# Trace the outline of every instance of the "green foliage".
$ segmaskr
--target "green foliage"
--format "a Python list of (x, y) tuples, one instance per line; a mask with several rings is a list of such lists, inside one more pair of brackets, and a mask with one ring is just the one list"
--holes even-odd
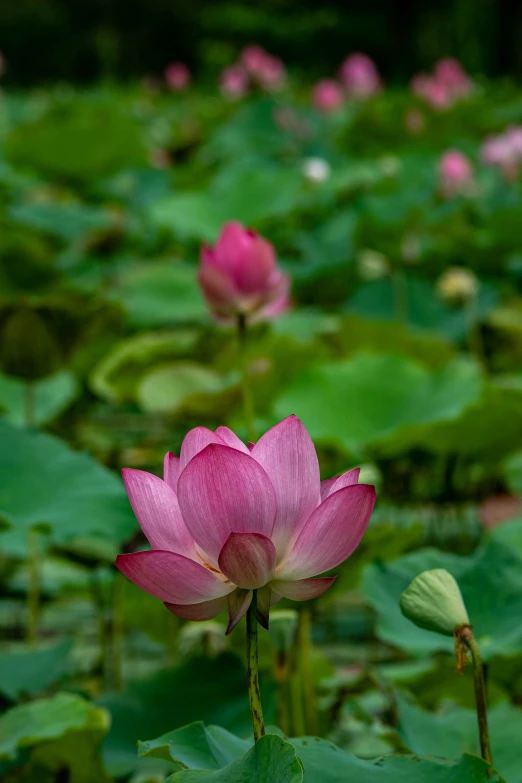
[(51, 646), (35, 650), (24, 649), (0, 654), (0, 692), (12, 701), (16, 701), (23, 696), (33, 696), (39, 694), (47, 688), (63, 679), (68, 671), (68, 660), (72, 645), (70, 639), (64, 639)]

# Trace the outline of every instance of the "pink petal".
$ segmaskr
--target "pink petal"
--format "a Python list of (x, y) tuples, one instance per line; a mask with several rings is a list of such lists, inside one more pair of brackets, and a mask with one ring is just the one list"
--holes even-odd
[(145, 591), (164, 602), (185, 605), (206, 601), (226, 595), (234, 589), (234, 585), (227, 584), (219, 579), (216, 575), (202, 565), (190, 559), (169, 551), (154, 550), (120, 555), (116, 558), (116, 565), (132, 582)]
[(252, 441), (248, 441), (248, 448), (250, 452), (252, 451), (256, 444), (253, 442)]
[(324, 577), (320, 578), (310, 578), (293, 581), (275, 580), (269, 585), (277, 594), (290, 600), (303, 601), (312, 599), (321, 595), (328, 590), (337, 577)]
[(169, 550), (193, 558), (197, 557), (193, 539), (184, 522), (180, 511), (176, 494), (169, 485), (153, 474), (140, 470), (124, 468), (122, 474), (125, 486), (132, 508), (145, 535), (154, 549)]
[(346, 472), (340, 476), (334, 477), (321, 482), (321, 496), (322, 500), (338, 490), (348, 486), (356, 485), (358, 482), (360, 472), (360, 468), (356, 468)]
[(177, 481), (179, 476), (180, 464), (179, 458), (169, 451), (165, 454), (164, 461), (164, 482), (168, 484), (175, 493), (176, 491)]
[(295, 539), (310, 515), (320, 502), (320, 478), (318, 461), (314, 445), (304, 426), (298, 418), (292, 415), (273, 427), (261, 437), (251, 452), (253, 457), (266, 471), (275, 489), (278, 508), (272, 538), (279, 556), (283, 555), (291, 539)]
[(231, 533), (220, 553), (218, 562), (220, 570), (228, 579), (239, 587), (247, 589), (257, 589), (267, 584), (272, 578), (276, 563), (276, 550), (270, 539), (257, 533)]
[(182, 619), (196, 621), (202, 621), (211, 619), (222, 613), (227, 607), (227, 597), (220, 597), (215, 599), (194, 604), (185, 605), (165, 603), (166, 608), (174, 614)]
[(287, 580), (302, 579), (316, 575), (333, 568), (348, 558), (357, 547), (364, 533), (371, 515), (375, 501), (375, 490), (373, 486), (363, 484), (346, 487), (330, 495), (314, 512), (307, 522), (292, 549), (287, 559), (281, 566), (277, 573), (278, 579)]
[(189, 530), (198, 544), (213, 560), (215, 564), (224, 545), (231, 533), (259, 533), (271, 538), (276, 510), (275, 494), (268, 475), (252, 457), (228, 446), (211, 444), (193, 458), (187, 467), (182, 472), (178, 481), (178, 498), (183, 518)]
[(207, 428), (202, 426), (199, 426), (189, 431), (185, 437), (182, 444), (180, 454), (180, 474), (194, 456), (201, 452), (208, 444), (224, 444), (224, 441), (218, 435)]
[(245, 453), (249, 455), (249, 450), (247, 447), (238, 437), (232, 430), (225, 426), (221, 426), (216, 429), (216, 434), (225, 444), (229, 446)]
[(226, 631), (226, 635), (230, 634), (244, 614), (245, 614), (250, 606), (252, 599), (252, 591), (238, 588), (228, 596), (229, 621)]

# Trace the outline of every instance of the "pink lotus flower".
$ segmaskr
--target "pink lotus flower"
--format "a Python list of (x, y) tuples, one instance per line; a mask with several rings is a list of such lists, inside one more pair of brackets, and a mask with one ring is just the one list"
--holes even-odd
[(273, 318), (285, 312), (289, 305), (289, 279), (277, 266), (274, 248), (269, 242), (252, 230), (245, 228), (238, 222), (231, 222), (224, 225), (217, 242), (213, 248), (203, 246), (199, 274), (199, 281), (204, 295), (216, 320), (225, 323), (233, 323), (239, 314), (245, 314), (250, 322)]
[(511, 180), (517, 177), (522, 167), (522, 126), (512, 126), (502, 133), (497, 135), (488, 137), (483, 143), (481, 150), (481, 158), (487, 165), (499, 167), (506, 179)]
[(239, 65), (233, 65), (226, 68), (221, 72), (219, 82), (221, 91), (223, 95), (234, 100), (239, 100), (247, 94), (249, 86), (249, 78), (247, 72)]
[(450, 92), (447, 86), (434, 78), (425, 74), (418, 74), (411, 79), (411, 88), (415, 95), (423, 100), (434, 109), (442, 110), (450, 107), (453, 102)]
[(129, 499), (142, 529), (153, 550), (117, 556), (116, 565), (135, 584), (164, 603), (171, 612), (186, 620), (206, 620), (219, 615), (228, 605), (230, 632), (248, 609), (254, 588), (258, 591), (258, 620), (267, 628), (270, 606), (283, 598), (306, 600), (319, 596), (329, 588), (336, 577), (312, 578), (339, 565), (353, 553), (365, 532), (375, 501), (375, 490), (371, 485), (358, 484), (359, 469), (351, 470), (341, 476), (320, 482), (319, 467), (314, 445), (302, 423), (292, 415), (266, 432), (250, 451), (228, 427), (219, 427), (215, 432), (199, 426), (189, 432), (183, 441), (179, 458), (168, 452), (165, 458), (163, 480), (148, 472), (124, 468), (123, 477)]
[(443, 58), (436, 64), (432, 74), (418, 74), (411, 79), (411, 89), (415, 94), (435, 109), (446, 109), (455, 104), (458, 100), (468, 96), (473, 91), (473, 83), (458, 61), (452, 58)]
[(439, 172), (441, 184), (442, 195), (449, 196), (469, 191), (473, 183), (473, 167), (471, 162), (468, 157), (458, 150), (448, 150), (442, 156), (439, 162)]
[(170, 89), (176, 91), (181, 91), (187, 89), (191, 81), (191, 75), (189, 70), (186, 65), (180, 62), (172, 62), (165, 70), (165, 82)]
[(286, 75), (286, 70), (284, 64), (281, 59), (270, 54), (264, 50), (261, 46), (255, 45), (251, 45), (244, 48), (240, 55), (240, 62), (243, 67), (252, 78), (256, 82), (265, 90), (272, 91), (279, 89), (283, 85)]
[(473, 89), (473, 82), (456, 59), (447, 57), (440, 60), (436, 63), (434, 71), (435, 80), (439, 83), (447, 87), (453, 97), (465, 97), (471, 93)]
[(341, 84), (334, 80), (330, 79), (323, 79), (314, 85), (312, 96), (312, 100), (315, 107), (318, 111), (325, 113), (331, 113), (337, 111), (343, 104), (345, 100), (344, 92)]
[(263, 67), (267, 53), (260, 45), (250, 45), (245, 47), (240, 54), (240, 61), (244, 68), (250, 73), (256, 75)]
[(346, 88), (349, 95), (362, 98), (371, 96), (380, 91), (382, 84), (379, 73), (373, 60), (365, 54), (361, 53), (353, 53), (345, 59), (340, 68), (339, 73), (340, 77)]

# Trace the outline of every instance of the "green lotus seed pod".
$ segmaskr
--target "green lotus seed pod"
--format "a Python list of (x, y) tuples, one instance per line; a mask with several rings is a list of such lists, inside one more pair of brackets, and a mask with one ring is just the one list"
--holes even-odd
[(270, 614), (270, 621), (269, 632), (277, 653), (289, 653), (294, 641), (298, 623), (298, 611), (289, 609), (291, 610), (273, 610)]
[(402, 614), (415, 624), (421, 628), (453, 637), (456, 627), (470, 622), (458, 584), (452, 575), (444, 569), (435, 569), (419, 574), (402, 594), (400, 600), (400, 606)]

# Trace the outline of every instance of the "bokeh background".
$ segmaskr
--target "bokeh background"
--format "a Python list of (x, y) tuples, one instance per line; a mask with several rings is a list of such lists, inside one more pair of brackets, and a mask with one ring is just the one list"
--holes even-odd
[[(205, 624), (183, 623), (116, 572), (114, 557), (146, 547), (118, 475), (124, 465), (161, 474), (162, 460), (192, 426), (228, 424), (246, 441), (236, 329), (215, 323), (196, 280), (201, 246), (215, 243), (224, 223), (237, 220), (268, 238), (292, 284), (292, 303), (286, 315), (249, 327), (245, 367), (253, 390), (257, 435), (292, 412), (300, 416), (316, 443), (323, 479), (361, 465), (361, 480), (377, 485), (378, 503), (365, 538), (327, 595), (305, 605), (282, 603), (289, 611), (289, 681), (278, 683), (281, 638), (261, 631), (262, 686), (267, 723), (281, 722), (291, 735), (317, 734), (363, 760), (384, 756), (381, 783), (399, 779), (392, 752), (459, 758), (463, 752), (478, 753), (470, 666), (457, 678), (452, 639), (418, 629), (401, 617), (398, 598), (414, 576), (427, 568), (445, 567), (457, 577), (487, 665), (493, 758), (506, 783), (522, 783), (519, 747), (522, 719), (522, 143), (522, 6), (512, 0), (464, 0), (350, 3), (273, 0), (261, 3), (7, 0), (0, 4), (0, 688), (0, 771), (6, 780), (82, 783), (116, 780), (161, 783), (178, 768), (165, 758), (138, 758), (135, 744), (200, 719), (247, 737), (250, 730), (243, 659), (243, 627), (225, 639), (225, 616)], [(262, 46), (261, 66), (249, 66), (245, 47)], [(439, 780), (427, 759), (423, 781)], [(355, 764), (358, 777), (376, 769)]]

